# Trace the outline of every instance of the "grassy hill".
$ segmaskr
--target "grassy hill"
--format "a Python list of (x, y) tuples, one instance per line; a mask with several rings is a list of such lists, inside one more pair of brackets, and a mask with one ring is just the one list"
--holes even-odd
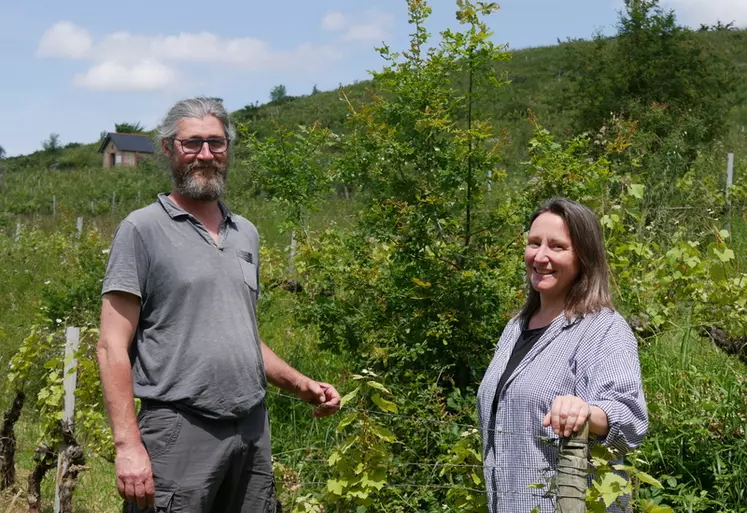
[[(505, 163), (508, 171), (517, 171), (521, 166), (532, 127), (528, 121), (532, 115), (544, 126), (557, 135), (570, 134), (570, 112), (567, 107), (569, 47), (592, 44), (587, 41), (571, 41), (552, 46), (511, 51), (511, 59), (496, 66), (496, 74), (504, 73), (510, 84), (502, 88), (489, 90), (483, 94), (478, 108), (498, 127), (505, 129), (509, 137), (509, 143), (505, 151)], [(368, 80), (342, 86), (339, 90), (321, 92), (308, 96), (290, 97), (260, 105), (248, 105), (232, 113), (235, 121), (261, 137), (271, 133), (276, 123), (285, 126), (309, 125), (315, 122), (339, 132), (345, 131), (345, 122), (349, 109), (345, 97), (354, 103), (363, 100), (371, 93), (372, 81)], [(739, 72), (739, 89), (736, 93), (742, 100), (730, 116), (731, 133), (725, 142), (734, 152), (746, 146), (747, 104), (747, 30), (718, 30), (696, 33), (705, 46), (725, 54)], [(59, 170), (100, 166), (97, 142), (89, 144), (71, 143), (56, 152), (39, 151), (29, 155), (5, 159), (5, 166), (10, 169), (30, 169), (55, 165)], [(241, 155), (241, 144), (237, 147)]]

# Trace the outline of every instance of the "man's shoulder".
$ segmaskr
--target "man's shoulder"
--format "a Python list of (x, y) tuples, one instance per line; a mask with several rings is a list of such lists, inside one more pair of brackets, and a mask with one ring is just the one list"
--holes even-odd
[(123, 220), (138, 229), (143, 229), (155, 223), (162, 221), (165, 215), (167, 215), (162, 206), (158, 201), (132, 212)]
[(239, 232), (244, 233), (258, 237), (258, 231), (255, 225), (250, 221), (244, 217), (238, 214), (231, 212), (231, 219), (236, 225)]

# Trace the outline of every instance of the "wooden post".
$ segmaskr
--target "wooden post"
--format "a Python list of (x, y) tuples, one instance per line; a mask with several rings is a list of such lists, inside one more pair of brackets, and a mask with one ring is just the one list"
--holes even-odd
[[(67, 327), (66, 332), (65, 361), (63, 382), (64, 386), (64, 405), (62, 421), (62, 426), (63, 432), (67, 429), (72, 431), (74, 417), (75, 395), (74, 395), (77, 383), (77, 360), (74, 356), (78, 349), (80, 334), (80, 328), (74, 327)], [(68, 444), (64, 442), (61, 445), (58, 459), (55, 492), (55, 496), (54, 513), (60, 513), (60, 496), (65, 455)]]
[(83, 227), (83, 217), (77, 217), (76, 221), (77, 237), (81, 239)]
[(92, 200), (91, 199), (90, 204), (91, 214), (93, 215), (95, 214), (94, 205), (94, 201)]
[(291, 231), (291, 236), (289, 256), (289, 273), (293, 276), (295, 273), (295, 259), (297, 248), (297, 242), (295, 236), (295, 231)]
[(21, 223), (19, 222), (17, 222), (16, 227), (15, 237), (15, 241), (18, 242), (20, 238), (21, 232)]
[(557, 464), (557, 499), (554, 513), (587, 513), (585, 501), (588, 484), (588, 448), (589, 429), (587, 421), (582, 429), (568, 438), (561, 438)]
[(52, 211), (53, 216), (56, 216), (56, 197), (57, 196), (53, 195), (52, 209), (53, 213)]
[(727, 171), (726, 192), (726, 201), (728, 208), (728, 220), (725, 228), (727, 231), (731, 231), (731, 219), (732, 215), (731, 206), (731, 201), (729, 195), (729, 190), (733, 183), (734, 156), (734, 153), (728, 153)]

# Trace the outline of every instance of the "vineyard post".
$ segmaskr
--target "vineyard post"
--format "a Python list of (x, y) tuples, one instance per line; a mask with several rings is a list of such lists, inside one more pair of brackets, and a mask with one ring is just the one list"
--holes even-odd
[(297, 241), (295, 235), (295, 230), (291, 230), (290, 238), (289, 261), (289, 265), (288, 269), (290, 274), (293, 275), (295, 272), (295, 260), (297, 249)]
[(55, 216), (56, 216), (56, 197), (57, 196), (53, 195), (52, 202), (52, 215)]
[(729, 190), (733, 183), (734, 157), (734, 153), (728, 153), (727, 171), (726, 188), (726, 199), (728, 210), (728, 220), (726, 226), (726, 230), (730, 232), (731, 226), (731, 219), (732, 215), (731, 206), (731, 201), (729, 195)]
[(81, 239), (83, 227), (83, 217), (81, 216), (77, 217), (76, 221), (77, 237)]
[[(74, 356), (78, 349), (80, 334), (80, 328), (76, 327), (67, 327), (66, 332), (65, 361), (63, 382), (64, 386), (64, 405), (62, 421), (63, 426), (69, 427), (73, 426), (75, 399), (75, 391), (77, 383), (77, 360)], [(60, 487), (62, 480), (63, 460), (67, 445), (64, 441), (60, 446), (58, 457), (57, 472), (56, 476), (54, 512), (60, 513)]]
[(585, 501), (588, 484), (588, 448), (589, 428), (587, 420), (582, 429), (570, 437), (561, 439), (558, 456), (557, 471), (557, 497), (555, 513), (587, 513)]
[(18, 242), (20, 238), (21, 232), (21, 223), (19, 222), (18, 221), (16, 225), (15, 238), (15, 242)]

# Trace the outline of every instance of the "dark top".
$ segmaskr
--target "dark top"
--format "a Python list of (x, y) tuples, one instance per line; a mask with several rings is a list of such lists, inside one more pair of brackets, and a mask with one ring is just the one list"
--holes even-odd
[[(490, 426), (494, 426), (496, 417), (498, 401), (506, 382), (511, 376), (521, 362), (530, 351), (535, 344), (545, 332), (550, 325), (539, 328), (533, 329), (524, 328), (515, 344), (508, 362), (504, 371), (501, 376), (497, 385), (491, 409)], [(491, 444), (495, 433), (491, 432)]]
[(507, 380), (546, 330), (548, 326), (534, 329), (523, 329), (514, 347), (509, 360), (496, 388), (495, 399), (493, 407), (494, 410), (501, 392)]

